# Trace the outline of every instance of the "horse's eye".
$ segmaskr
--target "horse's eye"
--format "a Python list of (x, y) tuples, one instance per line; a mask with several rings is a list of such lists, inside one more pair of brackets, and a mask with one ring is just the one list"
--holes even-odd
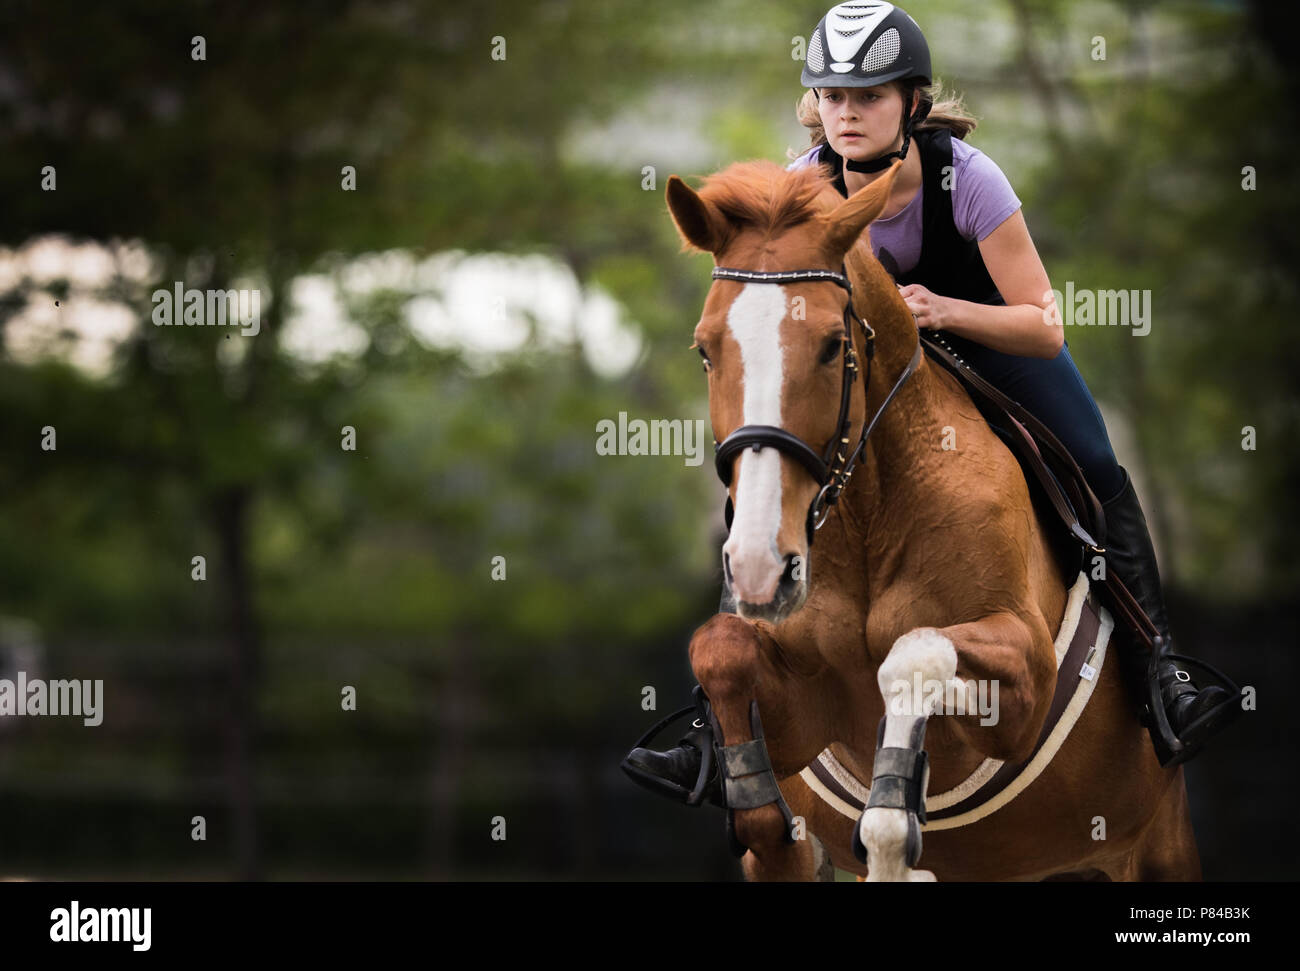
[(824, 365), (829, 364), (835, 360), (840, 354), (843, 348), (843, 337), (837, 337), (828, 341), (824, 348), (820, 358), (820, 363)]
[(704, 350), (702, 346), (696, 345), (695, 346), (703, 360), (703, 366), (705, 371), (708, 372), (711, 367), (711, 362)]

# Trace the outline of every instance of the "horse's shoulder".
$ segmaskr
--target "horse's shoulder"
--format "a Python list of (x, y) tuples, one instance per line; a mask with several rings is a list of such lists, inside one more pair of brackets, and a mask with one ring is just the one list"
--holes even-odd
[(1035, 511), (1015, 460), (1008, 452), (1005, 459), (989, 459), (978, 463), (986, 474), (970, 476), (970, 464), (949, 460), (954, 474), (930, 478), (926, 487), (925, 500), (908, 509), (904, 558), (912, 561), (904, 573), (914, 578), (931, 576), (928, 561), (939, 549), (962, 564), (962, 572), (989, 582), (995, 575), (1008, 582), (1029, 563), (1034, 545)]

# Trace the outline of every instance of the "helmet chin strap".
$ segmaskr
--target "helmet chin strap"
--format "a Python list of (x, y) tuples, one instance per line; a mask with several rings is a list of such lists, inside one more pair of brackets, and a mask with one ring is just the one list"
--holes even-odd
[(905, 159), (907, 154), (911, 135), (911, 124), (905, 128), (901, 150), (888, 153), (872, 159), (859, 161), (845, 157), (844, 162), (846, 170), (863, 173), (871, 173), (878, 172), (886, 168), (891, 164), (893, 159)]

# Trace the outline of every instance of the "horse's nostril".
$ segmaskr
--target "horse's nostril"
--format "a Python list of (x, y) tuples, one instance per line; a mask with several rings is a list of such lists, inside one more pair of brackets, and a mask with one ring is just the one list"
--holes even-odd
[(799, 554), (786, 555), (785, 564), (780, 583), (782, 587), (787, 589), (795, 587), (805, 574), (802, 568), (803, 560)]
[(731, 570), (729, 553), (724, 552), (724, 575), (728, 585), (734, 585), (734, 580), (733, 575)]

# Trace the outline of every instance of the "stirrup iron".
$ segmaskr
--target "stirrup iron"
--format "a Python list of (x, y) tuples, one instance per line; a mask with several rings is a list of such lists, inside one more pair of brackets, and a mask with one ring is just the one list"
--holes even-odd
[[(643, 769), (624, 760), (621, 766), (625, 773), (647, 788), (661, 795), (681, 801), (688, 806), (697, 807), (705, 801), (716, 763), (715, 756), (716, 741), (700, 746), (701, 765), (693, 788), (688, 792), (677, 785), (657, 776), (647, 774)], [(664, 717), (643, 734), (632, 749), (645, 748), (651, 740), (668, 726), (691, 714), (696, 713), (692, 728), (712, 733), (712, 718), (707, 699), (701, 686), (697, 685), (693, 690), (694, 702)]]
[[(1233, 680), (1210, 664), (1192, 657), (1163, 650), (1164, 639), (1158, 634), (1152, 644), (1147, 671), (1147, 704), (1152, 722), (1151, 733), (1160, 765), (1164, 768), (1173, 768), (1198, 754), (1215, 732), (1240, 714), (1241, 689)], [(1168, 720), (1158, 676), (1158, 665), (1161, 660), (1170, 660), (1205, 671), (1229, 695), (1226, 700), (1202, 715), (1184, 729), (1184, 737), (1177, 736)], [(1202, 684), (1198, 691), (1216, 685)]]

